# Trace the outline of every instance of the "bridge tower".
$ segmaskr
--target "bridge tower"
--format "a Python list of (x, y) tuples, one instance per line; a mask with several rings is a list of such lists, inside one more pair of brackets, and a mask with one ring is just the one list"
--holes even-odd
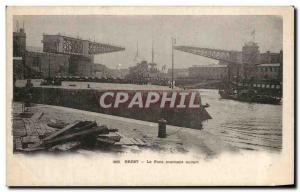
[(26, 50), (26, 35), (24, 27), (19, 29), (18, 28), (16, 32), (13, 32), (13, 57), (24, 57)]
[(125, 50), (125, 48), (108, 44), (101, 43), (93, 41), (87, 40), (82, 39), (77, 37), (72, 37), (59, 34), (55, 35), (43, 34), (43, 41), (42, 39), (43, 47), (43, 51), (47, 53), (52, 53), (65, 55), (69, 55), (69, 71), (70, 75), (81, 76), (92, 76), (93, 72), (94, 55), (98, 54), (102, 54), (121, 51)]

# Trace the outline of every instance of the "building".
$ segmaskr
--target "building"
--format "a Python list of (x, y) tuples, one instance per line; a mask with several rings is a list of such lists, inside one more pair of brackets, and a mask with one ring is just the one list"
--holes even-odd
[(110, 69), (108, 68), (114, 78), (116, 78), (125, 79), (126, 75), (130, 74), (129, 73), (129, 69), (127, 68), (114, 69)]
[[(22, 28), (13, 33), (13, 66), (14, 76), (16, 79), (31, 78), (43, 78), (59, 76), (73, 76), (90, 77), (95, 76), (94, 63), (94, 55), (99, 54), (120, 51), (124, 50), (125, 48), (114, 46), (112, 45), (94, 42), (87, 40), (83, 40), (79, 38), (68, 37), (63, 35), (43, 35), (43, 41), (42, 39), (43, 48), (29, 47), (26, 46), (26, 35), (25, 30)], [(105, 71), (109, 71), (106, 68)]]
[(222, 80), (226, 78), (228, 74), (227, 70), (227, 66), (223, 65), (202, 65), (204, 66), (198, 65), (200, 66), (195, 66), (191, 67), (188, 69), (189, 77), (194, 79), (201, 80)]
[(19, 79), (23, 79), (24, 77), (24, 71), (25, 73), (24, 65), (25, 65), (24, 61), (26, 50), (26, 34), (23, 28), (19, 28), (16, 32), (13, 32), (13, 72), (14, 78)]
[(260, 57), (259, 59), (260, 63), (281, 63), (282, 59), (282, 52), (283, 54), (282, 49), (279, 54), (277, 53), (273, 53), (269, 51), (265, 52), (267, 53), (262, 53), (261, 52)]
[(165, 74), (159, 71), (159, 70), (156, 63), (147, 63), (147, 61), (140, 61), (142, 62), (135, 64), (137, 65), (129, 68), (129, 72), (126, 76), (125, 78), (130, 81), (138, 83), (145, 83), (158, 82), (162, 80), (165, 80), (166, 78)]
[(13, 57), (13, 73), (14, 79), (23, 79), (24, 77), (24, 70), (23, 68), (24, 64), (23, 57)]
[(26, 34), (24, 29), (20, 28), (17, 32), (13, 32), (13, 67), (14, 75), (16, 79), (30, 78), (45, 78), (49, 76), (66, 75), (69, 73), (69, 57), (68, 55), (52, 53), (47, 53), (43, 52), (41, 48), (33, 47), (26, 46)]
[[(277, 80), (281, 80), (282, 60), (282, 51), (279, 52), (281, 53), (270, 53), (272, 52), (268, 51), (265, 53), (260, 53), (259, 46), (254, 42), (246, 42), (242, 49), (242, 53), (241, 51), (242, 57), (242, 62), (232, 63), (228, 64), (229, 68), (230, 79), (233, 79), (237, 77), (241, 79), (247, 79), (256, 78), (263, 79), (268, 78), (273, 78), (276, 76)], [(270, 71), (272, 70), (279, 70), (278, 72)], [(267, 71), (261, 71), (263, 70), (269, 70)], [(274, 74), (277, 73), (276, 75)]]
[(98, 78), (117, 78), (120, 77), (116, 75), (114, 70), (111, 69), (102, 64), (94, 63), (93, 64), (93, 76), (94, 76)]
[[(181, 78), (185, 78), (189, 77), (189, 69), (187, 68), (174, 68), (174, 79)], [(171, 79), (172, 77), (172, 69), (168, 69), (167, 74), (168, 78)]]
[(27, 47), (27, 49), (25, 57), (25, 65), (26, 67), (31, 69), (31, 74), (29, 75), (33, 78), (44, 78), (58, 76), (65, 76), (69, 74), (69, 61), (70, 57), (67, 55), (60, 54), (48, 53), (43, 52), (37, 48)]
[(72, 55), (71, 57), (70, 55), (69, 73), (69, 75), (73, 76), (88, 77), (93, 76), (94, 71), (93, 70), (93, 58), (91, 57), (87, 57)]
[(280, 77), (281, 76), (280, 63), (273, 63), (269, 64), (261, 64), (257, 65), (256, 72), (256, 79), (263, 80), (278, 80)]
[(22, 28), (21, 28), (15, 32), (13, 32), (13, 57), (23, 57), (25, 55), (26, 49), (26, 34), (24, 29)]

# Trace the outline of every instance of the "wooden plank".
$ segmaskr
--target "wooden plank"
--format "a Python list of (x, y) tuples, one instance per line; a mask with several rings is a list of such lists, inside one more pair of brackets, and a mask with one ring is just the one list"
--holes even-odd
[(124, 135), (118, 132), (115, 133), (118, 134), (120, 136), (122, 137), (120, 138), (126, 138)]
[(46, 132), (41, 129), (37, 129), (37, 131), (40, 137), (41, 135), (41, 137), (45, 136)]
[(64, 128), (58, 131), (57, 131), (54, 133), (45, 138), (44, 140), (48, 140), (53, 139), (53, 138), (58, 136), (70, 129), (74, 128), (75, 127), (80, 124), (80, 121), (76, 121), (68, 125)]
[(140, 144), (133, 138), (129, 138), (133, 144), (138, 145)]
[(22, 143), (36, 143), (40, 141), (40, 139), (36, 136), (27, 136), (22, 138)]
[[(23, 150), (32, 151), (43, 149), (44, 149), (43, 143), (40, 139), (40, 141), (36, 143), (34, 143), (29, 146), (28, 147), (27, 149), (23, 149)], [(30, 148), (32, 149), (29, 149)]]
[(35, 122), (35, 124), (36, 130), (40, 138), (44, 137), (46, 132), (44, 131), (44, 127), (43, 129), (41, 123), (39, 123)]
[(134, 138), (139, 144), (140, 145), (147, 145), (147, 143), (146, 143), (140, 139), (138, 138)]
[(48, 135), (50, 132), (50, 134), (59, 130), (60, 129), (53, 128), (46, 125), (44, 125), (45, 129), (45, 131)]
[(41, 112), (36, 112), (36, 114), (35, 112), (31, 118), (31, 120), (36, 121), (40, 119), (42, 117), (43, 113)]
[(110, 138), (99, 138), (98, 136), (97, 140), (98, 142), (108, 144), (112, 144), (116, 143), (116, 141)]
[(120, 141), (121, 138), (122, 137), (117, 134), (113, 132), (112, 132), (108, 134), (99, 134), (97, 138), (101, 138), (104, 139), (108, 138), (113, 140), (117, 142)]
[(31, 118), (33, 114), (30, 112), (23, 112), (19, 114), (18, 117), (25, 118)]
[(30, 147), (23, 149), (22, 150), (22, 151), (27, 152), (40, 151), (45, 150), (45, 148), (41, 146), (37, 146), (37, 144), (29, 144)]
[(97, 126), (92, 128), (83, 130), (73, 133), (65, 135), (60, 136), (52, 139), (50, 140), (43, 140), (44, 144), (47, 145), (53, 145), (55, 143), (66, 142), (74, 140), (79, 140), (83, 138), (91, 135), (95, 135), (96, 138), (97, 134), (97, 133), (101, 133), (105, 128), (106, 131), (107, 127), (105, 126)]
[(15, 143), (15, 149), (18, 150), (22, 150), (23, 146), (22, 148), (22, 143), (21, 138), (17, 137), (19, 138), (16, 138), (14, 139)]
[(46, 129), (45, 124), (41, 123), (39, 123), (39, 128), (40, 126), (41, 131), (45, 133), (46, 131)]
[(26, 129), (24, 121), (21, 119), (13, 119), (13, 130), (12, 128), (13, 136), (21, 137), (19, 136), (26, 136)]
[(138, 138), (131, 138), (123, 137), (120, 141), (115, 143), (115, 145), (131, 145), (144, 146), (148, 144), (144, 142), (140, 139)]
[(26, 136), (26, 129), (14, 129), (13, 132), (13, 136), (17, 137), (21, 137)]
[(122, 137), (120, 141), (115, 143), (117, 145), (134, 145), (134, 144), (131, 139), (124, 137), (123, 138)]
[(31, 120), (33, 124), (33, 130), (32, 128), (33, 134), (33, 135), (38, 136), (39, 135), (37, 131), (38, 128), (39, 130), (39, 127), (37, 123)]
[(36, 128), (34, 122), (30, 119), (24, 119), (26, 130), (28, 136), (33, 135), (38, 135), (37, 130), (36, 132)]
[(61, 129), (67, 126), (69, 124), (64, 122), (58, 121), (60, 122), (51, 122), (47, 123), (47, 126), (50, 127), (58, 129)]
[[(47, 140), (56, 139), (54, 138), (59, 137), (67, 134), (71, 135), (70, 134), (81, 131), (82, 130), (86, 130), (95, 127), (97, 127), (97, 123), (94, 121), (80, 121), (75, 125), (70, 127), (70, 129), (67, 125), (68, 129), (62, 130), (63, 131), (60, 130), (53, 133), (44, 139), (44, 141), (49, 141)], [(106, 126), (102, 126), (102, 131), (108, 133), (108, 128)], [(52, 128), (50, 129), (55, 129), (53, 128)], [(50, 128), (49, 126), (48, 128)]]
[(124, 137), (125, 138), (122, 138), (121, 142), (122, 142), (127, 145), (132, 145), (135, 143), (131, 143), (133, 142), (128, 138)]
[(26, 134), (29, 135), (31, 134), (31, 130), (29, 121), (26, 119), (24, 119), (24, 123), (26, 131)]
[(67, 151), (75, 149), (79, 147), (81, 143), (80, 141), (72, 141), (74, 142), (69, 142), (62, 144), (56, 145), (50, 148), (52, 149), (49, 150), (54, 151)]

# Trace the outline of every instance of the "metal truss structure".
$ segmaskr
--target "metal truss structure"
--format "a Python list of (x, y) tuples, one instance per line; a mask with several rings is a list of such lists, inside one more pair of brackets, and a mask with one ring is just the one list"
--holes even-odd
[(43, 50), (44, 52), (57, 53), (74, 55), (78, 55), (88, 57), (96, 54), (100, 54), (113, 52), (125, 50), (125, 48), (120, 47), (107, 44), (100, 43), (87, 40), (83, 40), (79, 38), (75, 38), (61, 35), (44, 35), (43, 38)]
[(242, 63), (242, 52), (236, 51), (232, 51), (216, 49), (204, 48), (188, 46), (174, 46), (174, 49), (177, 50), (193, 54), (198, 55), (209, 58), (214, 59), (225, 62), (226, 63), (233, 63), (238, 64)]
[(97, 54), (107, 53), (119, 51), (125, 50), (125, 48), (114, 46), (106, 44), (99, 43), (93, 42), (89, 42), (89, 45), (88, 52), (90, 55)]
[(254, 64), (275, 63), (282, 63), (282, 51), (279, 53), (272, 53), (268, 52), (264, 53), (244, 53), (241, 51), (236, 51), (226, 50), (216, 49), (204, 48), (188, 46), (174, 46), (175, 51), (176, 50), (185, 52), (201, 56), (221, 61), (220, 64), (245, 64), (250, 63)]

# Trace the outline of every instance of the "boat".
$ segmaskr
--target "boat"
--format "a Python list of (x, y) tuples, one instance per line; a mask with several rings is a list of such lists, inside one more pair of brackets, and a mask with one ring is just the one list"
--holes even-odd
[(266, 93), (261, 93), (254, 89), (221, 89), (220, 88), (219, 93), (222, 99), (228, 99), (246, 102), (253, 103), (273, 104), (277, 104), (277, 105), (281, 103), (281, 97), (275, 95), (271, 95)]

